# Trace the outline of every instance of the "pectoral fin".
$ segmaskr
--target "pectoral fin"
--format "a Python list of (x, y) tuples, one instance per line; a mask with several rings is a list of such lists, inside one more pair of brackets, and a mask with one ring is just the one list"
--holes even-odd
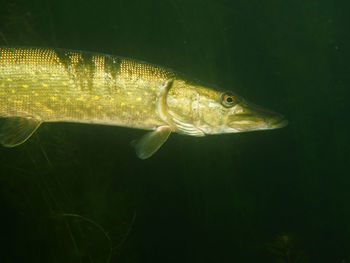
[(5, 118), (0, 121), (0, 142), (3, 146), (8, 147), (14, 147), (19, 145), (23, 143), (37, 130), (41, 123), (42, 122), (34, 118), (29, 117), (25, 118), (21, 117), (15, 117), (11, 118)]
[(169, 126), (160, 126), (162, 127), (158, 127), (155, 131), (150, 132), (146, 134), (137, 141), (134, 144), (137, 156), (141, 159), (146, 159), (152, 156), (165, 142), (169, 136), (172, 130)]

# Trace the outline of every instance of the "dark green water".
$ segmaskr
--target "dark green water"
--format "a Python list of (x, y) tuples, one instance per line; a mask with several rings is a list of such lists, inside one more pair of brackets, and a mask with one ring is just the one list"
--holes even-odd
[(295, 1), (269, 0), (265, 1), (221, 0), (108, 1), (2, 0), (0, 14), (0, 45), (48, 46), (101, 52), (135, 58), (170, 67), (191, 76), (236, 92), (251, 101), (284, 114), (290, 121), (289, 127), (270, 131), (194, 138), (174, 134), (155, 156), (145, 161), (138, 160), (129, 142), (142, 135), (143, 131), (123, 128), (72, 124), (44, 124), (25, 145), (12, 149), (0, 148), (0, 262), (221, 262), (350, 263), (350, 226), (349, 119), (347, 110), (349, 95), (349, 21), (346, 2), (321, 0)]

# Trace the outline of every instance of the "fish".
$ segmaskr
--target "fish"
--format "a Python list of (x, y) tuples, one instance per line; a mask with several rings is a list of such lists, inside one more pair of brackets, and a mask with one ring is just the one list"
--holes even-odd
[(171, 133), (176, 133), (201, 137), (207, 135), (244, 132), (280, 128), (286, 126), (288, 122), (282, 115), (253, 104), (230, 90), (223, 90), (204, 84), (200, 81), (191, 79), (180, 73), (167, 68), (128, 58), (91, 52), (75, 51), (56, 48), (0, 47), (0, 143), (6, 147), (13, 147), (23, 144), (44, 122), (64, 122), (119, 126), (149, 131), (142, 137), (132, 143), (139, 159), (149, 159), (166, 141)]

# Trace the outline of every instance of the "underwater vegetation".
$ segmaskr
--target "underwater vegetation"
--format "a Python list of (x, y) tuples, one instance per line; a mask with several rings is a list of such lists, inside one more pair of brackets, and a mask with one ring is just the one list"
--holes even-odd
[[(37, 140), (38, 148), (29, 147), (8, 156), (1, 155), (0, 202), (2, 206), (2, 223), (7, 226), (7, 230), (0, 239), (3, 251), (7, 251), (2, 262), (22, 262), (27, 255), (39, 249), (38, 253), (30, 257), (33, 261), (41, 262), (39, 258), (48, 258), (54, 255), (56, 262), (101, 262), (105, 263), (120, 259), (128, 245), (136, 218), (136, 211), (130, 209), (130, 194), (114, 187), (113, 192), (117, 193), (112, 196), (108, 189), (112, 187), (106, 179), (98, 180), (93, 173), (84, 172), (84, 178), (79, 175), (79, 171), (75, 170), (78, 164), (72, 156), (72, 162), (67, 163), (65, 151), (53, 153), (50, 149), (45, 149)], [(110, 211), (109, 202), (117, 207), (114, 211)], [(20, 159), (16, 165), (11, 164), (16, 156)], [(12, 240), (5, 239), (12, 236), (17, 237)], [(16, 253), (17, 248), (21, 248), (21, 253)], [(64, 167), (60, 166), (63, 162), (65, 163)]]
[(295, 239), (292, 235), (284, 233), (283, 233), (276, 235), (275, 239), (270, 243), (269, 242), (266, 246), (267, 250), (276, 258), (274, 262), (277, 263), (306, 263), (310, 262), (307, 259), (307, 258), (302, 250), (298, 249)]

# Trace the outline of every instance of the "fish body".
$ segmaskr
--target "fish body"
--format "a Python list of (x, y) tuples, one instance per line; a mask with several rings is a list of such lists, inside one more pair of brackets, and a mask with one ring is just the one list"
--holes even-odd
[(88, 52), (74, 51), (59, 49), (31, 48), (5, 48), (0, 48), (0, 116), (4, 121), (0, 127), (0, 142), (5, 146), (12, 147), (20, 144), (27, 140), (43, 122), (71, 122), (112, 125), (149, 130), (153, 131), (139, 140), (135, 145), (138, 156), (143, 159), (150, 157), (166, 140), (171, 132), (175, 132), (195, 136), (203, 136), (207, 134), (229, 133), (282, 127), (287, 123), (281, 115), (252, 105), (233, 93), (216, 90), (195, 81), (189, 80), (177, 72), (158, 66), (125, 58)]
[(123, 58), (84, 52), (75, 52), (57, 49), (9, 48), (1, 48), (0, 53), (0, 115), (4, 117), (32, 117), (43, 122), (75, 122), (114, 125), (145, 129), (153, 129), (164, 124), (156, 113), (156, 101), (162, 87), (167, 80), (174, 78), (174, 74), (162, 68)]

